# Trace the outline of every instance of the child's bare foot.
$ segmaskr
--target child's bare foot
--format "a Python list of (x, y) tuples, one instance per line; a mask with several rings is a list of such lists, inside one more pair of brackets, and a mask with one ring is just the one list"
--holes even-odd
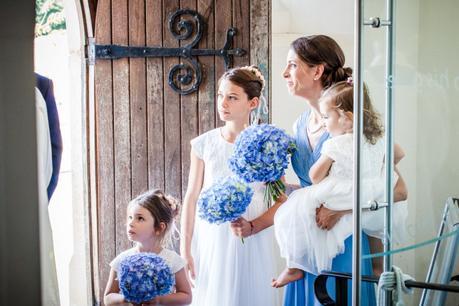
[(302, 270), (294, 268), (287, 268), (282, 271), (282, 272), (277, 279), (272, 279), (271, 285), (275, 288), (279, 288), (284, 286), (289, 283), (300, 279), (304, 277), (304, 273)]

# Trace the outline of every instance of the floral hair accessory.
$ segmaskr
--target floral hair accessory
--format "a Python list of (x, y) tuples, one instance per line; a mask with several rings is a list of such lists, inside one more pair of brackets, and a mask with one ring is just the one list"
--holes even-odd
[(353, 84), (353, 79), (351, 76), (347, 78), (346, 82), (347, 84), (352, 86)]
[(265, 79), (263, 75), (259, 69), (255, 66), (244, 66), (240, 68), (251, 72), (258, 78), (262, 85), (262, 90), (261, 88), (262, 92), (265, 87)]

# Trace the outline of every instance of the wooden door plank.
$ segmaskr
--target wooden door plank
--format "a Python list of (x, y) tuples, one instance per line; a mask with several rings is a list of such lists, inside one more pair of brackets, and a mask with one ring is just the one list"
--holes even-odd
[(237, 34), (233, 41), (235, 47), (242, 48), (246, 50), (246, 54), (241, 57), (234, 57), (234, 67), (249, 65), (250, 63), (250, 52), (251, 54), (250, 45), (250, 13), (250, 1), (244, 0), (233, 0), (233, 24), (238, 30)]
[[(203, 81), (199, 89), (198, 96), (198, 120), (199, 134), (201, 134), (214, 128), (215, 128), (215, 118), (216, 114), (215, 109), (216, 100), (215, 89), (215, 66), (216, 64), (215, 57), (202, 57), (199, 59), (202, 66), (203, 72)], [(215, 27), (214, 0), (199, 0), (197, 10), (202, 16), (207, 26), (200, 42), (197, 48), (215, 49), (215, 40), (214, 42)]]
[[(215, 48), (219, 49), (223, 47), (226, 41), (227, 30), (232, 26), (232, 1), (228, 0), (215, 0), (214, 14), (215, 18)], [(225, 71), (225, 65), (224, 61), (222, 57), (215, 57), (215, 92), (219, 91), (218, 90), (218, 81)], [(215, 112), (215, 126), (221, 126), (225, 123), (219, 119), (217, 109), (217, 102), (214, 106)], [(237, 35), (241, 35), (238, 32)]]
[[(113, 61), (113, 104), (114, 102), (113, 118), (115, 126), (114, 131), (114, 160), (115, 182), (115, 221), (114, 225), (116, 228), (116, 255), (125, 250), (130, 246), (126, 235), (126, 208), (131, 198), (131, 185), (130, 134), (130, 125), (129, 84), (129, 62), (128, 58), (122, 58)], [(128, 45), (128, 0), (112, 0), (112, 20), (117, 21), (112, 23), (112, 39), (114, 44), (124, 45)]]
[[(148, 58), (147, 61), (147, 122), (148, 156), (148, 174), (149, 188), (158, 188), (164, 190), (165, 186), (164, 147), (164, 97), (163, 93), (164, 75), (163, 61), (162, 58)], [(157, 13), (162, 11), (162, 5), (161, 1), (155, 0), (146, 0), (146, 41), (148, 46), (162, 46), (162, 28), (164, 25), (163, 14)]]
[[(198, 96), (196, 92), (190, 94), (181, 96), (181, 122), (180, 126), (181, 130), (181, 181), (182, 190), (181, 193), (183, 197), (187, 189), (188, 175), (190, 164), (190, 140), (198, 135)], [(196, 11), (196, 0), (181, 0), (180, 3), (182, 9), (190, 9)], [(181, 46), (186, 45), (192, 41), (197, 33), (195, 30), (190, 40), (181, 42)], [(188, 61), (181, 59), (181, 63), (190, 65)], [(199, 62), (202, 59), (198, 59)]]
[[(96, 142), (96, 152), (97, 206), (98, 210), (96, 232), (93, 237), (97, 244), (97, 254), (94, 265), (95, 273), (95, 286), (96, 298), (102, 299), (109, 272), (109, 268), (108, 264), (115, 256), (115, 242), (114, 213), (115, 209), (114, 204), (113, 135), (112, 65), (111, 61), (98, 61), (95, 70), (95, 110)], [(98, 4), (95, 28), (96, 43), (101, 44), (111, 44), (111, 0), (100, 0)]]
[[(131, 154), (132, 196), (134, 197), (148, 189), (148, 164), (147, 141), (147, 115), (146, 92), (146, 64), (144, 58), (130, 58), (130, 92), (131, 132)], [(145, 4), (144, 0), (129, 0), (129, 45), (134, 46), (145, 46)]]
[[(180, 115), (180, 96), (168, 85), (169, 70), (174, 66), (180, 62), (177, 58), (164, 58), (164, 104), (165, 136), (165, 192), (181, 199), (181, 151), (180, 124), (181, 120)], [(172, 35), (167, 25), (170, 15), (174, 12), (179, 9), (179, 1), (175, 0), (163, 0), (163, 20), (165, 21), (163, 25), (163, 39), (164, 47), (179, 47), (178, 42)]]
[[(262, 72), (266, 82), (263, 94), (268, 104), (270, 111), (270, 90), (269, 92), (270, 84), (270, 47), (271, 43), (270, 36), (270, 23), (271, 17), (270, 4), (270, 0), (252, 0), (250, 10), (251, 10), (250, 17), (250, 63), (259, 67)], [(264, 122), (269, 122), (270, 116), (263, 118)]]

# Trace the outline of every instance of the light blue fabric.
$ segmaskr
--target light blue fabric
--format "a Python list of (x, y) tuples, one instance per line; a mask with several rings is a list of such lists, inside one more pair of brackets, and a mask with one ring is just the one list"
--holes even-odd
[(294, 170), (300, 181), (300, 184), (302, 187), (311, 185), (312, 183), (309, 177), (309, 170), (311, 167), (319, 158), (323, 143), (329, 138), (329, 134), (326, 131), (322, 136), (313, 151), (312, 149), (307, 136), (306, 126), (307, 126), (310, 111), (308, 110), (301, 115), (298, 119), (294, 127), (294, 138), (296, 143), (297, 149), (294, 153), (291, 158), (292, 166)]
[[(309, 174), (309, 169), (317, 160), (320, 156), (320, 152), (324, 141), (329, 138), (328, 132), (323, 134), (314, 150), (312, 150), (307, 137), (306, 126), (309, 117), (310, 111), (306, 111), (300, 117), (296, 123), (294, 132), (297, 146), (297, 150), (292, 157), (292, 165), (296, 174), (299, 178), (302, 187), (311, 185)], [(288, 284), (285, 291), (284, 302), (284, 306), (314, 306), (322, 305), (315, 299), (314, 290), (314, 283), (316, 275), (305, 273), (305, 277), (295, 282)], [(332, 270), (339, 272), (352, 272), (352, 236), (345, 239), (345, 252), (334, 258), (332, 265)], [(362, 283), (361, 306), (371, 306), (376, 305), (375, 291), (373, 285), (369, 283)], [(371, 260), (362, 260), (362, 275), (373, 275), (372, 269)], [(370, 253), (368, 238), (367, 234), (362, 234), (362, 254), (365, 255)], [(329, 278), (327, 282), (327, 288), (330, 295), (334, 298), (335, 288), (335, 283), (334, 278)], [(352, 294), (351, 280), (348, 283), (348, 305), (351, 305)]]

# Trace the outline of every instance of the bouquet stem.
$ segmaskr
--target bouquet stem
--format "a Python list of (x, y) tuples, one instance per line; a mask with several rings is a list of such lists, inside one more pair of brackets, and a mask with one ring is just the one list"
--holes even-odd
[(271, 182), (266, 183), (266, 187), (264, 195), (264, 201), (267, 205), (268, 208), (270, 208), (274, 200), (275, 203), (279, 198), (285, 191), (286, 188), (284, 183), (283, 183), (281, 179), (278, 179), (278, 180)]

